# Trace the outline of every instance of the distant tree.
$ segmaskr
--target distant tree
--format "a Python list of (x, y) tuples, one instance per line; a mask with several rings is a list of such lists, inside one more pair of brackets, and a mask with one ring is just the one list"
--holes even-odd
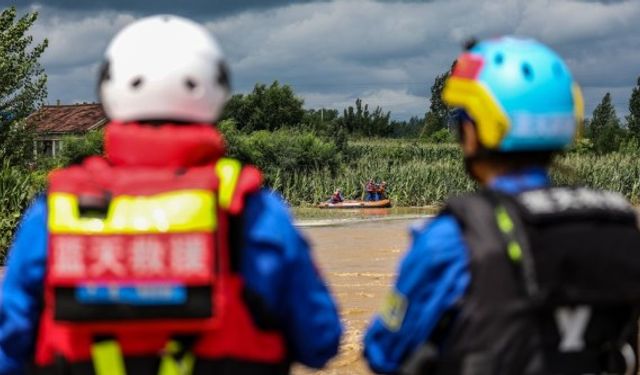
[(236, 94), (230, 97), (225, 105), (218, 121), (218, 125), (219, 124), (226, 120), (233, 121), (233, 122), (237, 128), (237, 123), (239, 119), (247, 117), (250, 114), (246, 113), (249, 110), (244, 103), (245, 99), (245, 95), (241, 94)]
[(392, 125), (393, 131), (392, 136), (396, 138), (414, 138), (418, 136), (424, 127), (424, 121), (425, 121), (423, 117), (413, 116), (407, 121), (392, 121)]
[(263, 84), (256, 84), (252, 92), (245, 95), (239, 94), (232, 97), (227, 104), (223, 113), (221, 120), (229, 119), (233, 119), (237, 125), (238, 129), (245, 131), (266, 130), (275, 130), (281, 128), (293, 127), (301, 124), (304, 116), (303, 99), (296, 96), (290, 86), (286, 85), (281, 85), (275, 80), (269, 87)]
[(609, 92), (607, 92), (601, 101), (596, 107), (593, 112), (591, 120), (589, 122), (589, 126), (587, 130), (588, 135), (592, 138), (596, 138), (599, 137), (605, 126), (606, 127), (615, 115), (615, 110), (611, 102), (611, 97)]
[(33, 45), (33, 37), (27, 32), (36, 21), (38, 16), (38, 12), (29, 12), (17, 19), (16, 7), (10, 7), (0, 12), (0, 158), (13, 164), (27, 163), (33, 156), (33, 149), (32, 134), (24, 123), (24, 118), (44, 104), (47, 94), (46, 84), (47, 77), (38, 61), (49, 43), (46, 39), (40, 43)]
[(638, 77), (636, 86), (632, 91), (629, 101), (629, 115), (626, 116), (627, 127), (630, 134), (633, 137), (637, 140), (640, 140), (640, 77)]
[(320, 134), (327, 134), (333, 132), (335, 128), (335, 124), (339, 117), (339, 111), (335, 109), (330, 109), (322, 108), (320, 109), (310, 109), (305, 111), (302, 122), (305, 128), (312, 130)]
[(384, 113), (381, 107), (377, 106), (372, 113), (367, 103), (363, 105), (362, 100), (358, 98), (355, 103), (355, 106), (350, 106), (343, 111), (343, 115), (338, 121), (340, 127), (350, 134), (372, 137), (374, 136), (383, 137), (389, 136), (393, 130), (390, 120), (390, 112)]
[(450, 75), (454, 65), (452, 65), (450, 69), (444, 73), (437, 76), (436, 77), (430, 91), (431, 91), (431, 96), (429, 102), (429, 109), (425, 116), (425, 126), (423, 132), (423, 136), (429, 136), (439, 130), (448, 128), (448, 122), (450, 114), (450, 110), (444, 102), (442, 98), (442, 92), (446, 81)]
[(600, 153), (604, 153), (618, 150), (624, 135), (624, 131), (620, 125), (620, 121), (617, 116), (613, 105), (611, 101), (611, 95), (607, 92), (599, 105), (595, 108), (586, 133), (593, 143), (594, 150)]
[(445, 128), (446, 129), (441, 129), (437, 131), (429, 136), (429, 140), (434, 143), (451, 143), (455, 142), (455, 139), (453, 135), (449, 130)]

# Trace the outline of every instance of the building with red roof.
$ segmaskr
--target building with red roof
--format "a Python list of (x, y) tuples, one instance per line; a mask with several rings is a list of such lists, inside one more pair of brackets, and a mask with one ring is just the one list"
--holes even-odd
[(36, 154), (55, 156), (62, 148), (63, 139), (68, 136), (80, 136), (90, 131), (102, 128), (106, 124), (107, 119), (99, 103), (84, 103), (82, 104), (60, 105), (46, 105), (36, 112), (30, 115), (26, 120), (29, 125), (34, 126), (36, 133)]

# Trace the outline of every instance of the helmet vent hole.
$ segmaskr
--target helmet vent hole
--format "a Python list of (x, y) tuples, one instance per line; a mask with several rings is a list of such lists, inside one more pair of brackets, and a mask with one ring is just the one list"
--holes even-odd
[(194, 91), (196, 89), (198, 85), (195, 80), (194, 80), (191, 78), (187, 78), (184, 83), (186, 88), (190, 91)]
[(99, 82), (101, 83), (105, 81), (109, 81), (111, 78), (110, 69), (110, 65), (109, 61), (105, 61), (102, 65), (100, 69), (99, 78)]
[(143, 83), (143, 81), (142, 77), (136, 77), (131, 81), (130, 86), (134, 89), (139, 89)]
[(523, 74), (525, 78), (526, 79), (530, 81), (533, 80), (533, 71), (531, 67), (528, 63), (523, 63), (521, 69)]
[(553, 72), (556, 77), (561, 77), (564, 73), (563, 69), (560, 63), (559, 62), (555, 62), (557, 63), (554, 63), (552, 68)]
[(227, 66), (224, 62), (219, 62), (218, 65), (218, 71), (217, 84), (218, 84), (223, 87), (228, 91), (230, 91), (230, 75), (229, 70)]
[(502, 65), (504, 61), (504, 55), (502, 54), (498, 54), (494, 56), (494, 61), (496, 65)]

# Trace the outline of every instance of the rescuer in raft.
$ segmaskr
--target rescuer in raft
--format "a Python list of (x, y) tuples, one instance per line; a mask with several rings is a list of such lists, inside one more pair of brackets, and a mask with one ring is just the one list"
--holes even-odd
[(10, 251), (0, 306), (0, 374), (22, 373), (27, 369), (44, 374), (288, 374), (292, 360), (318, 369), (336, 354), (342, 329), (334, 302), (313, 263), (307, 243), (293, 225), (284, 204), (276, 195), (261, 188), (261, 173), (255, 168), (224, 157), (224, 141), (213, 125), (229, 93), (229, 78), (219, 46), (205, 28), (189, 20), (171, 16), (157, 16), (136, 21), (117, 34), (108, 47), (99, 80), (99, 94), (110, 122), (105, 129), (105, 158), (93, 157), (50, 174), (47, 194), (37, 198), (24, 215)]
[(340, 188), (337, 188), (334, 192), (329, 200), (329, 203), (334, 203), (332, 204), (339, 203), (340, 203), (344, 201), (344, 197), (343, 196)]
[(577, 187), (551, 187), (549, 167), (554, 155), (570, 146), (582, 121), (583, 103), (580, 91), (564, 61), (549, 48), (533, 40), (506, 37), (469, 44), (445, 83), (443, 100), (457, 110), (456, 123), (467, 172), (481, 187), (480, 191), (450, 199), (441, 213), (426, 225), (413, 231), (413, 241), (400, 266), (399, 274), (382, 310), (369, 327), (364, 340), (364, 354), (371, 368), (377, 373), (490, 375), (595, 374), (636, 374), (636, 361), (634, 347), (640, 302), (640, 236), (633, 207), (620, 194)]

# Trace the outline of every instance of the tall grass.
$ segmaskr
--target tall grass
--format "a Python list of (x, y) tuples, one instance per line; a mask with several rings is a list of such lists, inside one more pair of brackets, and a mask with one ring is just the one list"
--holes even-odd
[(438, 145), (401, 141), (382, 141), (374, 140), (353, 142), (344, 152), (343, 161), (337, 170), (325, 168), (291, 174), (277, 172), (273, 175), (267, 176), (267, 183), (274, 189), (278, 191), (293, 205), (307, 205), (326, 200), (329, 194), (336, 188), (341, 187), (347, 198), (358, 199), (362, 197), (365, 182), (371, 178), (388, 183), (389, 194), (397, 205), (406, 206), (420, 206), (437, 204), (443, 201), (449, 194), (468, 191), (474, 188), (474, 184), (463, 171), (460, 152), (455, 145)]
[(552, 176), (556, 184), (568, 185), (582, 185), (600, 189), (615, 191), (623, 194), (635, 204), (640, 203), (640, 166), (637, 155), (618, 153), (612, 153), (604, 155), (584, 154), (570, 154), (558, 159), (557, 165), (552, 171)]
[[(344, 152), (343, 161), (337, 170), (322, 168), (304, 171), (294, 174), (281, 173), (276, 169), (273, 174), (267, 176), (267, 182), (293, 205), (310, 205), (327, 199), (330, 193), (337, 187), (342, 188), (348, 198), (358, 199), (362, 197), (365, 182), (370, 178), (387, 181), (389, 194), (397, 206), (419, 206), (440, 204), (450, 195), (475, 189), (476, 185), (467, 176), (463, 167), (461, 154), (457, 145), (449, 144), (440, 145), (399, 140), (371, 140), (352, 142)], [(637, 156), (631, 154), (613, 153), (605, 155), (583, 154), (569, 154), (558, 157), (551, 174), (555, 183), (562, 185), (581, 185), (620, 192), (636, 204), (640, 202), (640, 164)]]
[(0, 265), (4, 264), (6, 252), (10, 244), (16, 227), (23, 211), (37, 192), (44, 187), (45, 179), (44, 174), (40, 173), (25, 173), (24, 169), (9, 165), (6, 161), (1, 165), (0, 174)]

